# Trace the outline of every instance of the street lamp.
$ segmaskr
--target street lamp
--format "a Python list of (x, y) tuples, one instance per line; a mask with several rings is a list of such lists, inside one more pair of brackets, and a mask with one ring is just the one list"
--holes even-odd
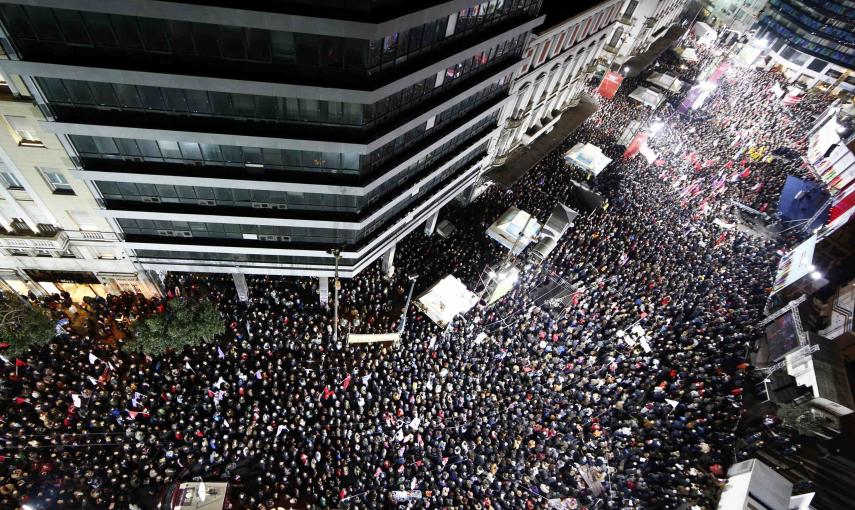
[(408, 277), (411, 283), (406, 302), (405, 306), (402, 313), (399, 329), (399, 334), (403, 334), (405, 328), (409, 307), (410, 305), (415, 283), (419, 275), (412, 275)]
[(335, 257), (334, 284), (334, 318), (333, 339), (333, 343), (337, 343), (338, 339), (339, 317), (338, 318), (339, 296), (339, 267), (340, 251), (337, 247), (332, 249), (328, 252)]

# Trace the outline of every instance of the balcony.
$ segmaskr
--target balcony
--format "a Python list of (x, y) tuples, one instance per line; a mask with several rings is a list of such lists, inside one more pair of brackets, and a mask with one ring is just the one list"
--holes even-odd
[(119, 241), (117, 234), (110, 232), (86, 231), (58, 231), (47, 234), (19, 233), (11, 232), (0, 233), (0, 248), (17, 249), (35, 249), (57, 251), (63, 251), (67, 249), (70, 241), (94, 241), (115, 242)]
[(645, 21), (644, 25), (643, 25), (645, 29), (651, 29), (654, 27), (658, 20), (655, 18), (650, 18)]
[(605, 52), (617, 55), (619, 48), (614, 46), (610, 44), (607, 44), (603, 49)]
[(52, 250), (61, 251), (67, 249), (68, 237), (63, 231), (57, 231), (50, 234), (18, 233), (6, 233), (0, 234), (0, 248), (17, 249), (31, 249)]
[(626, 16), (622, 16), (617, 22), (628, 26), (632, 26), (636, 23), (636, 18), (634, 17)]

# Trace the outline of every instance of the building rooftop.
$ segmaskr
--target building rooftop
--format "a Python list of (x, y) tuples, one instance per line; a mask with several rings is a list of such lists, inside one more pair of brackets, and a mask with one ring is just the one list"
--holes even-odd
[(605, 2), (602, 0), (581, 0), (570, 2), (566, 0), (543, 0), (541, 11), (546, 17), (542, 25), (533, 30), (534, 33), (541, 34), (547, 31), (566, 20), (598, 5)]

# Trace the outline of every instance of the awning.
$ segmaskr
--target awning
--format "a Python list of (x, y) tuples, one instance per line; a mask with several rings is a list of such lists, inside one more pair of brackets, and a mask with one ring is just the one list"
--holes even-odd
[(487, 235), (494, 239), (508, 249), (513, 249), (516, 256), (520, 253), (531, 243), (533, 239), (540, 231), (541, 227), (540, 223), (527, 212), (512, 206), (503, 213), (487, 230)]
[(689, 62), (695, 62), (699, 61), (696, 49), (694, 48), (682, 48), (677, 51), (681, 58), (681, 59), (685, 60)]
[(644, 87), (638, 87), (631, 93), (629, 97), (654, 109), (658, 107), (664, 99), (661, 94), (651, 89)]
[(573, 147), (564, 155), (564, 159), (568, 164), (572, 164), (596, 176), (605, 169), (612, 160), (603, 154), (602, 150), (598, 147), (589, 143), (578, 143)]
[(654, 72), (648, 77), (646, 81), (667, 91), (678, 92), (682, 89), (683, 83), (676, 77), (666, 73), (662, 73)]
[(664, 35), (652, 43), (646, 51), (628, 60), (623, 64), (625, 77), (629, 78), (637, 76), (646, 69), (663, 53), (685, 34), (687, 28), (676, 25), (672, 25)]
[(464, 284), (452, 275), (447, 275), (424, 293), (417, 298), (416, 302), (428, 317), (442, 327), (448, 324), (456, 315), (464, 313), (473, 307), (478, 302), (478, 296), (468, 290)]

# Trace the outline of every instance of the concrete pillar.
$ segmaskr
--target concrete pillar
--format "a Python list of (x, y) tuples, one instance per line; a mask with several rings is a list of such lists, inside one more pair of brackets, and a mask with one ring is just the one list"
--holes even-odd
[(425, 235), (430, 236), (435, 232), (435, 230), (438, 218), (439, 211), (437, 210), (436, 212), (429, 216), (425, 223), (424, 231)]
[(329, 304), (329, 277), (319, 277), (319, 292), (320, 304), (325, 307)]
[(232, 273), (233, 279), (239, 299), (244, 302), (248, 300), (248, 289), (244, 273), (236, 272)]
[(392, 245), (387, 252), (382, 255), (381, 264), (381, 269), (385, 275), (390, 276), (394, 273), (394, 257), (395, 253), (396, 245)]

